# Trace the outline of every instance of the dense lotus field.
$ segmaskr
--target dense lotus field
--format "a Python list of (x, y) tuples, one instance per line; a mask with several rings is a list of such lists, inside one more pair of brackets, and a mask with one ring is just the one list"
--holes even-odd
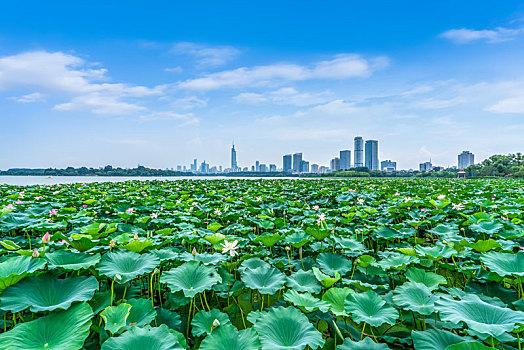
[(287, 349), (413, 349), (421, 350), (502, 349), (522, 349), (524, 326), (524, 214), (524, 181), (510, 180), (235, 180), (102, 183), (23, 187), (0, 185), (0, 349), (139, 349), (270, 350)]

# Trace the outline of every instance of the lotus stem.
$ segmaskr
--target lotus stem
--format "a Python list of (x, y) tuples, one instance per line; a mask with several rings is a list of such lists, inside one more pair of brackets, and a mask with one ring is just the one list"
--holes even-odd
[(522, 350), (521, 346), (520, 333), (518, 332), (517, 331), (518, 343), (519, 350)]
[(153, 283), (154, 273), (151, 273), (150, 280), (150, 289), (149, 287), (150, 296), (153, 308), (154, 308), (154, 296), (153, 291), (154, 293), (153, 287)]
[(230, 265), (228, 279), (228, 308), (230, 305), (230, 281), (231, 277), (232, 263), (232, 258), (233, 258), (231, 255), (230, 260)]
[(125, 285), (124, 293), (123, 294), (122, 301), (126, 300), (125, 299), (125, 297), (127, 290), (127, 282)]
[(360, 340), (361, 341), (362, 341), (365, 329), (366, 323), (367, 322), (364, 322), (361, 335)]
[(209, 311), (210, 311), (210, 309), (209, 305), (207, 301), (207, 297), (206, 296), (205, 291), (203, 291), (203, 298), (206, 305)]
[(111, 288), (111, 296), (110, 305), (111, 307), (113, 303), (114, 287), (114, 279), (112, 279)]
[(190, 306), (188, 314), (187, 323), (186, 338), (189, 339), (189, 334), (190, 322), (191, 314), (194, 298), (195, 297), (191, 298)]
[(260, 292), (261, 302), (261, 307), (260, 311), (263, 311), (264, 302), (264, 298), (262, 294)]
[(160, 304), (160, 307), (163, 308), (162, 301), (161, 289), (160, 282), (160, 276), (158, 279), (158, 292)]

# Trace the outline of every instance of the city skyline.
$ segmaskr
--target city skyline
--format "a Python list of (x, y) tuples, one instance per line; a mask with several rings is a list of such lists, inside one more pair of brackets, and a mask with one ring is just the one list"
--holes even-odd
[(472, 150), (478, 163), (494, 154), (518, 153), (524, 150), (524, 62), (524, 4), (515, 0), (500, 2), (482, 1), (396, 2), (382, 1), (357, 3), (338, 1), (326, 6), (311, 2), (297, 4), (272, 1), (241, 3), (192, 2), (180, 3), (161, 1), (155, 6), (139, 6), (135, 1), (47, 2), (23, 0), (5, 3), (0, 16), (0, 136), (5, 151), (0, 153), (0, 169), (23, 167), (44, 168), (113, 166), (127, 168), (139, 163), (152, 168), (170, 168), (178, 164), (191, 164), (194, 158), (230, 167), (231, 139), (242, 149), (237, 156), (239, 166), (256, 159), (265, 164), (281, 164), (282, 154), (301, 152), (310, 164), (326, 164), (343, 150), (351, 150), (352, 162), (356, 157), (353, 135), (362, 135), (368, 140), (380, 140), (377, 159), (395, 161), (399, 169), (417, 168), (424, 159), (445, 166), (455, 165), (460, 151)]

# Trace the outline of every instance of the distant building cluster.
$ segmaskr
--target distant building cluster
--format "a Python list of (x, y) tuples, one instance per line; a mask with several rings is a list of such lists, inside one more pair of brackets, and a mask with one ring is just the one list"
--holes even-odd
[[(352, 150), (346, 149), (339, 151), (339, 155), (329, 160), (329, 166), (325, 166), (312, 163), (304, 159), (302, 152), (284, 154), (282, 160), (282, 168), (278, 168), (276, 164), (266, 164), (256, 160), (254, 164), (249, 167), (239, 167), (237, 160), (237, 151), (233, 142), (231, 149), (230, 158), (230, 167), (223, 169), (222, 166), (212, 166), (204, 160), (199, 165), (196, 158), (188, 170), (194, 173), (209, 174), (239, 172), (259, 172), (263, 173), (272, 172), (301, 173), (313, 173), (318, 174), (336, 171), (357, 170), (366, 168), (369, 170), (379, 170), (385, 172), (407, 171), (397, 169), (397, 162), (392, 160), (387, 160), (379, 161), (378, 148), (378, 140), (365, 140), (360, 136), (354, 137), (353, 152), (353, 160), (352, 157)], [(471, 165), (474, 165), (474, 154), (469, 151), (463, 151), (458, 157), (458, 166), (449, 167), (455, 169), (465, 169)], [(439, 171), (444, 170), (444, 166), (434, 166), (430, 160), (419, 164), (419, 172)], [(177, 171), (188, 171), (186, 166), (177, 165)]]

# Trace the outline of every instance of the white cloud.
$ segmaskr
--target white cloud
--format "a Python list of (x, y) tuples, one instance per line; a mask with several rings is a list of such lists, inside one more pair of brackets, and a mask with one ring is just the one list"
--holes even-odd
[(468, 29), (466, 28), (448, 30), (440, 35), (442, 37), (450, 40), (457, 44), (463, 44), (475, 41), (479, 41), (483, 40), (489, 43), (495, 43), (512, 40), (520, 34), (524, 32), (524, 28), (514, 29), (505, 28), (501, 27), (498, 27), (492, 30), (487, 29), (479, 30)]
[[(96, 68), (82, 58), (61, 52), (33, 51), (9, 56), (0, 57), (0, 90), (17, 89), (37, 89), (44, 92), (48, 95), (64, 98), (71, 98), (69, 102), (57, 104), (53, 109), (61, 111), (77, 111), (86, 110), (96, 114), (120, 114), (143, 110), (144, 108), (135, 102), (128, 100), (163, 94), (165, 86), (150, 88), (143, 86), (137, 86), (121, 83), (109, 83), (106, 74), (107, 70), (103, 68)], [(32, 94), (25, 95), (20, 102), (32, 102), (31, 99), (37, 99), (43, 97), (43, 92), (41, 96)]]
[(202, 99), (197, 97), (198, 96), (187, 96), (189, 97), (180, 98), (175, 100), (172, 104), (173, 107), (177, 108), (186, 109), (190, 109), (206, 107), (207, 105), (207, 100)]
[(301, 93), (292, 87), (285, 87), (277, 90), (265, 92), (266, 93), (255, 93), (249, 92), (241, 93), (234, 97), (234, 100), (241, 103), (256, 104), (267, 102), (282, 105), (288, 105), (305, 106), (328, 102), (330, 100), (331, 93), (327, 91), (320, 93)]
[(160, 120), (188, 120), (193, 117), (193, 113), (184, 113), (186, 114), (167, 111), (163, 111), (165, 112), (155, 112), (148, 114), (142, 115), (141, 114), (140, 119), (145, 121)]
[(213, 46), (187, 42), (181, 42), (174, 45), (172, 52), (178, 54), (183, 54), (190, 55), (196, 58), (199, 66), (206, 67), (213, 67), (223, 65), (237, 56), (241, 52), (237, 49), (230, 46)]
[(496, 103), (492, 105), (487, 107), (486, 110), (495, 113), (505, 113), (520, 114), (524, 114), (524, 94), (520, 96), (512, 97), (501, 100)]
[(45, 95), (39, 92), (33, 92), (35, 93), (28, 94), (18, 97), (12, 97), (11, 99), (15, 100), (16, 102), (23, 103), (27, 103), (44, 102), (46, 101), (45, 96)]
[(342, 54), (336, 56), (331, 60), (318, 62), (310, 66), (305, 66), (294, 64), (278, 64), (250, 67), (245, 67), (213, 73), (207, 75), (203, 77), (184, 81), (178, 84), (179, 88), (194, 90), (211, 90), (223, 88), (240, 88), (248, 86), (267, 86), (285, 82), (300, 81), (312, 79), (332, 79), (336, 80), (360, 77), (366, 77), (372, 74), (372, 72), (388, 65), (387, 58), (382, 57), (369, 60), (354, 54)]

